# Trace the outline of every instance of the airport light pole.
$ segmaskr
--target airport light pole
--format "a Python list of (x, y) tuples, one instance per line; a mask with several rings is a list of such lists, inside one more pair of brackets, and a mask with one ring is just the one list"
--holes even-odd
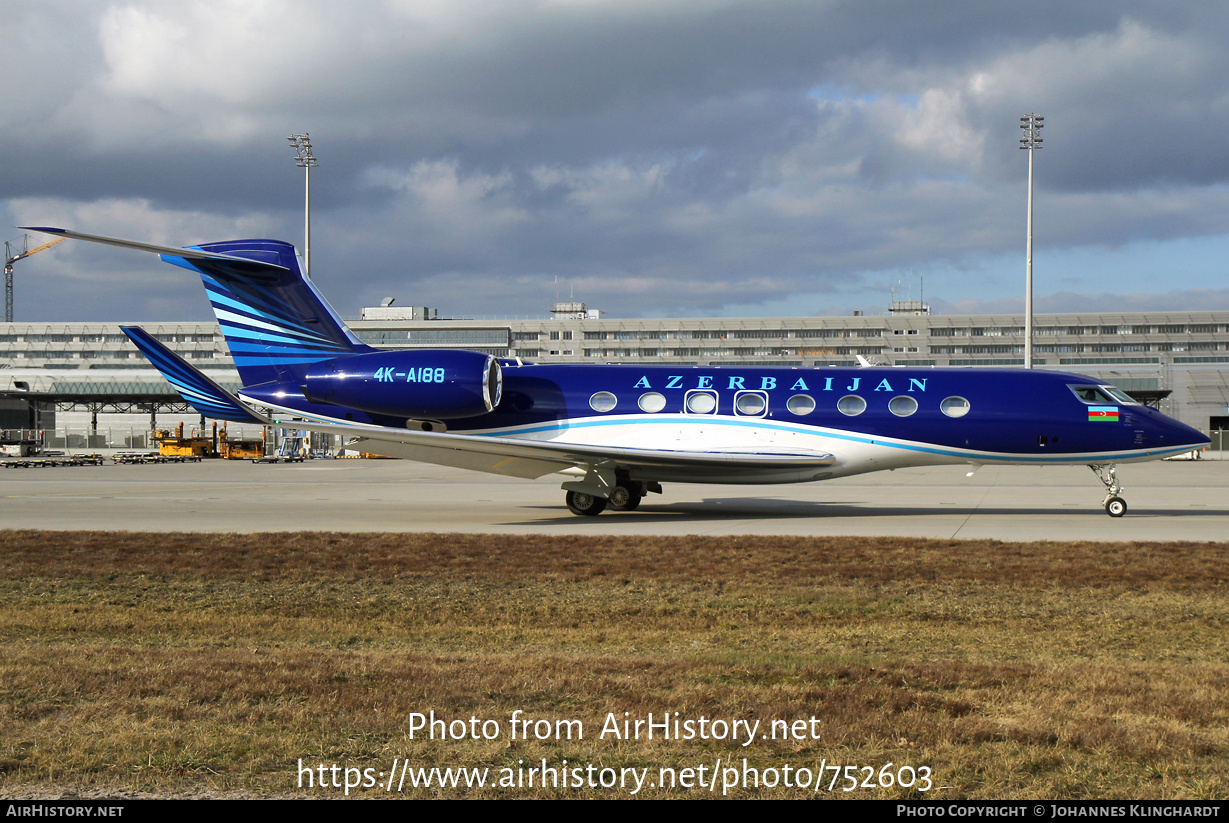
[(1020, 118), (1024, 135), (1020, 140), (1020, 149), (1027, 149), (1029, 153), (1027, 208), (1026, 286), (1025, 355), (1025, 369), (1033, 369), (1033, 149), (1042, 149), (1040, 131), (1043, 127), (1043, 116), (1031, 113)]
[(303, 257), (304, 265), (304, 273), (310, 280), (310, 168), (318, 164), (312, 152), (312, 148), (308, 133), (290, 135), (287, 139), (296, 152), (296, 165), (305, 169), (305, 236)]

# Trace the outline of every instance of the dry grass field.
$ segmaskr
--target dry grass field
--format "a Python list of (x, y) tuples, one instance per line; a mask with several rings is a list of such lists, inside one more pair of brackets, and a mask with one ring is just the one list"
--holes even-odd
[[(1229, 543), (1015, 543), (856, 538), (607, 538), (284, 533), (243, 535), (27, 532), (0, 533), (0, 796), (69, 790), (341, 797), (350, 768), (351, 797), (636, 797), (1222, 798), (1229, 795)], [(724, 722), (758, 723), (756, 739), (622, 739), (600, 734), (610, 712), (619, 721), (669, 716), (718, 736)], [(487, 769), (486, 786), (412, 786), (418, 767)], [(432, 711), (468, 739), (428, 740), (413, 716)], [(772, 721), (805, 722), (789, 740), (766, 739)], [(566, 784), (540, 786), (543, 760)], [(512, 717), (551, 723), (525, 726), (514, 740)], [(625, 782), (609, 788), (592, 785), (612, 775)], [(662, 787), (662, 768), (679, 782)]]

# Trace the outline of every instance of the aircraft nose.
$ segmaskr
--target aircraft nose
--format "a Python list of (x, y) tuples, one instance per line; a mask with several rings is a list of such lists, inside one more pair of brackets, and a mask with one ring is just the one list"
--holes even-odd
[(1209, 437), (1201, 431), (1168, 417), (1162, 417), (1159, 435), (1162, 441), (1167, 446), (1183, 446), (1189, 449), (1199, 449), (1207, 447), (1210, 443)]
[(1198, 430), (1167, 416), (1154, 408), (1137, 407), (1126, 415), (1127, 428), (1134, 431), (1134, 445), (1148, 449), (1159, 448), (1173, 453), (1204, 448), (1209, 445), (1209, 438)]

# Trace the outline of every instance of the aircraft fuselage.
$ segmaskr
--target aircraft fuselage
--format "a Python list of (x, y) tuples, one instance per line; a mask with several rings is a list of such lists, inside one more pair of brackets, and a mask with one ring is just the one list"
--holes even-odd
[[(1204, 435), (1124, 396), (1108, 396), (1109, 386), (1086, 376), (1045, 370), (897, 368), (822, 368), (582, 365), (539, 365), (502, 361), (502, 395), (493, 411), (446, 420), (449, 432), (540, 441), (675, 451), (693, 449), (795, 453), (834, 453), (838, 460), (821, 471), (763, 471), (755, 478), (738, 471), (725, 476), (711, 471), (658, 470), (653, 479), (695, 482), (796, 482), (892, 468), (943, 463), (1103, 464), (1153, 459), (1195, 448)], [(431, 352), (404, 352), (414, 365), (399, 369), (385, 365), (367, 375), (351, 368), (351, 394), (362, 408), (350, 409), (309, 402), (287, 385), (280, 393), (279, 408), (328, 419), (358, 420), (384, 426), (403, 426), (416, 415), (407, 406), (404, 416), (388, 414), (387, 394), (411, 391), (425, 398), (452, 390), (440, 380), (445, 367), (432, 365)], [(248, 389), (243, 394), (259, 401), (261, 392)], [(1078, 391), (1101, 393), (1084, 400)]]

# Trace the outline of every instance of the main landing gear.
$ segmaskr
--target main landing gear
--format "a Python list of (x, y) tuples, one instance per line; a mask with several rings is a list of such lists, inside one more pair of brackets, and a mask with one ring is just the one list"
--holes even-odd
[(607, 500), (597, 496), (580, 492), (568, 491), (565, 496), (565, 502), (569, 510), (574, 514), (584, 516), (595, 516), (604, 511), (607, 505)]
[(626, 482), (621, 482), (613, 488), (607, 501), (608, 505), (614, 510), (621, 511), (634, 511), (639, 505), (645, 494), (640, 483)]
[(584, 491), (574, 489), (566, 491), (565, 502), (568, 509), (574, 514), (584, 516), (596, 516), (608, 508), (615, 511), (633, 511), (637, 509), (646, 494), (650, 492), (661, 493), (662, 489), (659, 483), (648, 481), (635, 481), (619, 476), (614, 485), (608, 487), (609, 493), (604, 497)]
[(1110, 517), (1121, 517), (1127, 512), (1127, 505), (1124, 499), (1119, 496), (1123, 489), (1116, 476), (1116, 464), (1089, 464), (1089, 467), (1106, 488), (1106, 498), (1101, 502)]

